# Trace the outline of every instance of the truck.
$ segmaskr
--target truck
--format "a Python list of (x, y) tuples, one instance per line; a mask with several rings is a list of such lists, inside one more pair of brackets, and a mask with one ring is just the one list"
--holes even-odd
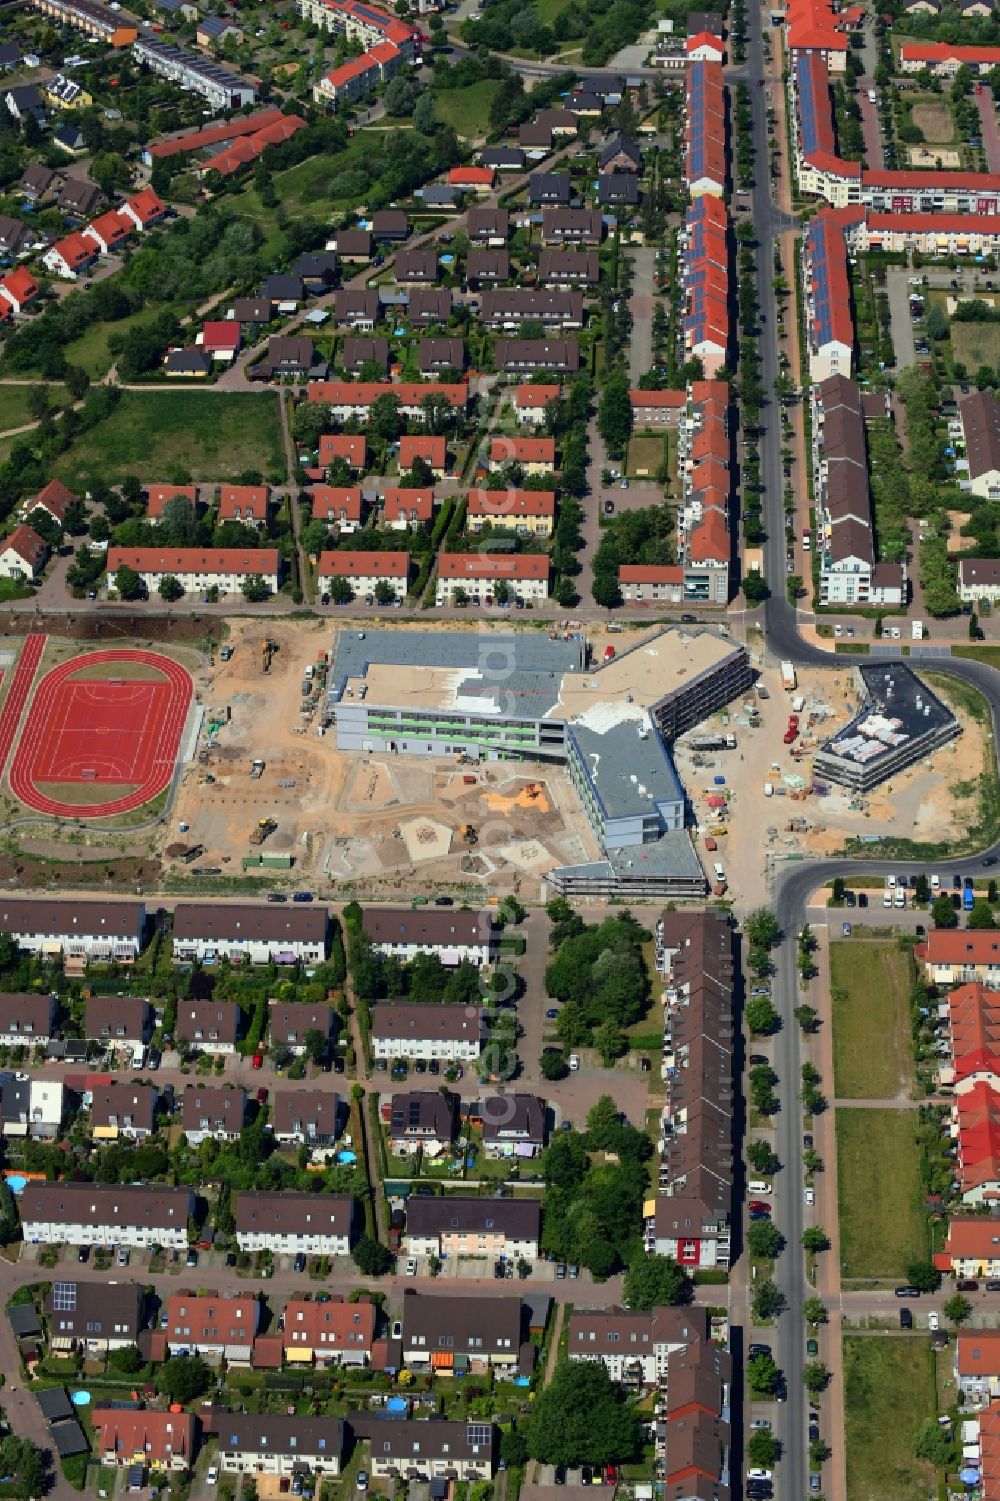
[(788, 661), (782, 661), (781, 666), (782, 688), (787, 692), (794, 692), (797, 684), (796, 674), (793, 664)]
[(974, 908), (975, 896), (974, 888), (970, 885), (963, 888), (963, 910), (970, 911)]
[(260, 779), (265, 769), (265, 760), (257, 758), (252, 761), (250, 774), (252, 779)]
[(718, 732), (705, 734), (693, 737), (690, 743), (693, 750), (698, 751), (707, 751), (736, 748), (737, 742), (734, 734)]
[(234, 649), (231, 645), (227, 644), (221, 647), (220, 652), (220, 657), (223, 662), (227, 662), (232, 658)]
[(912, 640), (919, 641), (923, 640), (924, 634), (924, 628), (922, 620), (916, 619), (912, 621)]

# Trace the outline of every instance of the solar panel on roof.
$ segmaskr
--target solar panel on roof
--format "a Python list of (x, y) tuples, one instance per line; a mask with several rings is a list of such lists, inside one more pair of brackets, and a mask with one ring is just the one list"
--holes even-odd
[(77, 1304), (76, 1291), (76, 1283), (55, 1282), (53, 1286), (53, 1310), (58, 1312), (75, 1311)]

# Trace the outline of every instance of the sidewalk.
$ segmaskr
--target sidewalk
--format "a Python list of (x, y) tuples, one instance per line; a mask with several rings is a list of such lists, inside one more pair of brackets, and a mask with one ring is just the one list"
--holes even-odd
[[(825, 1465), (823, 1489), (828, 1501), (847, 1501), (846, 1466), (846, 1429), (840, 1272), (839, 1216), (835, 1109), (831, 1106), (813, 1121), (814, 1146), (823, 1160), (824, 1170), (815, 1177), (816, 1202), (811, 1221), (823, 1227), (830, 1241), (829, 1249), (818, 1256), (816, 1290), (828, 1309), (828, 1326), (818, 1331), (822, 1358), (832, 1373), (830, 1383), (819, 1404), (821, 1435), (833, 1450)], [(829, 927), (824, 925), (812, 925), (818, 946), (815, 955), (818, 974), (808, 987), (808, 1000), (821, 1015), (821, 1025), (815, 1037), (803, 1041), (803, 1052), (821, 1073), (821, 1088), (829, 1101), (833, 1099), (834, 1076), (832, 1012), (829, 977)]]

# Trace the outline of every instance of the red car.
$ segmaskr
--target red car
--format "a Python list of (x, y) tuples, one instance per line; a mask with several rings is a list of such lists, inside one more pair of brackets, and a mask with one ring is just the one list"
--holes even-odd
[(263, 1105), (267, 1102), (268, 1096), (268, 1090), (265, 1086), (257, 1090), (256, 1100), (259, 1105)]
[(257, 1051), (252, 1058), (252, 1068), (255, 1070), (260, 1070), (263, 1066), (263, 1054)]
[(771, 1215), (771, 1208), (770, 1204), (762, 1200), (753, 1200), (748, 1203), (748, 1212), (761, 1212)]

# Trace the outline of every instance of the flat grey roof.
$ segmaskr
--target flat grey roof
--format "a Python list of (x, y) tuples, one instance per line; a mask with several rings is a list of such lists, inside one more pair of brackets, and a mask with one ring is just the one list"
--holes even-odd
[(650, 812), (654, 803), (684, 798), (683, 789), (658, 732), (644, 711), (638, 709), (635, 722), (623, 721), (603, 731), (596, 731), (579, 724), (568, 725), (567, 732), (576, 742), (587, 765), (607, 816), (611, 818), (642, 816)]
[(857, 713), (850, 723), (823, 744), (821, 753), (860, 765), (868, 764), (891, 752), (954, 723), (956, 717), (909, 667), (899, 662), (878, 662), (859, 665), (858, 670), (863, 682), (865, 697)]
[(366, 678), (370, 667), (423, 669), (423, 678), (399, 677), (397, 698), (392, 694), (390, 673), (383, 673), (381, 687), (391, 691), (372, 694), (374, 703), (412, 704), (414, 691), (432, 690), (427, 707), (443, 706), (432, 675), (450, 674), (450, 696), (477, 712), (542, 719), (558, 703), (563, 675), (582, 669), (583, 640), (553, 641), (540, 632), (478, 631), (344, 631), (338, 635), (329, 682), (330, 703), (337, 703), (349, 678)]
[(687, 830), (667, 831), (654, 842), (642, 845), (609, 847), (606, 859), (558, 868), (563, 877), (597, 878), (605, 874), (625, 880), (640, 880), (644, 877), (665, 877), (670, 879), (697, 882), (704, 888), (705, 877)]

